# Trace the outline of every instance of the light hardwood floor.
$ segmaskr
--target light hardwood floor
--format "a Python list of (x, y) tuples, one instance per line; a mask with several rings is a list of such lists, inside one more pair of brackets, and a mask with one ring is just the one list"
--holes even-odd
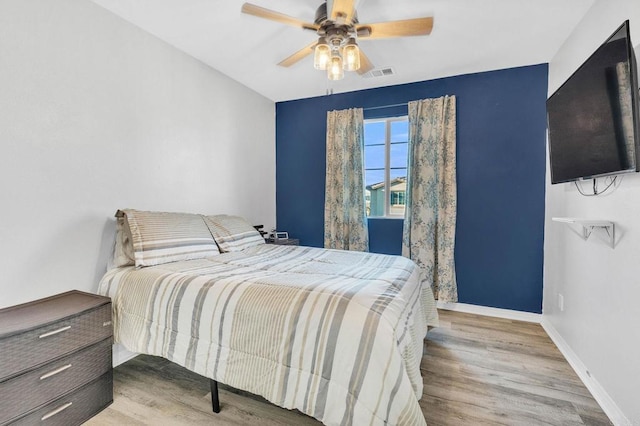
[[(428, 332), (421, 368), (425, 387), (420, 403), (428, 425), (611, 425), (608, 419), (540, 325), (448, 311), (440, 311), (441, 326)], [(211, 413), (209, 380), (161, 358), (141, 355), (114, 369), (114, 403), (86, 424), (96, 426), (111, 425), (321, 425), (317, 421), (298, 412), (279, 408), (258, 397), (220, 385), (221, 413)]]

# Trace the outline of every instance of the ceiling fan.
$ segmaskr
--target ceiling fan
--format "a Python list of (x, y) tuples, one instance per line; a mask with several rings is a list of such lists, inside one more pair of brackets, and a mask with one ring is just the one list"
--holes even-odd
[(281, 67), (289, 67), (314, 52), (314, 68), (321, 70), (326, 70), (329, 79), (338, 80), (344, 78), (344, 71), (355, 71), (362, 75), (373, 69), (373, 65), (357, 44), (358, 39), (375, 39), (410, 36), (429, 35), (433, 27), (433, 17), (426, 17), (369, 24), (363, 24), (359, 23), (355, 6), (355, 0), (327, 0), (318, 7), (313, 24), (299, 19), (249, 3), (244, 3), (241, 10), (243, 13), (316, 32), (319, 36), (318, 40), (310, 44), (278, 63)]

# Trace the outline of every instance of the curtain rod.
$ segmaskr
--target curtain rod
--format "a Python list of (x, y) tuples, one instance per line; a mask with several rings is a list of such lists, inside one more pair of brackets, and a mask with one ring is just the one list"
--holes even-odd
[(408, 106), (408, 102), (404, 103), (394, 104), (380, 106), (374, 107), (364, 108), (362, 109), (366, 111), (370, 110), (374, 110), (379, 109), (396, 107), (401, 106)]

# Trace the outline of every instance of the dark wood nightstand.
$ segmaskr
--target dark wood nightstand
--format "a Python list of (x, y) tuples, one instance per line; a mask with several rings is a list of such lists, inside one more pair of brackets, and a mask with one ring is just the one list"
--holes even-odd
[(299, 239), (294, 239), (288, 238), (290, 239), (267, 239), (264, 241), (268, 244), (283, 245), (293, 245), (298, 246), (299, 244)]
[(80, 425), (113, 402), (112, 335), (111, 302), (110, 298), (77, 291), (69, 291), (55, 296), (0, 310), (0, 424), (25, 425), (42, 424), (61, 425)]

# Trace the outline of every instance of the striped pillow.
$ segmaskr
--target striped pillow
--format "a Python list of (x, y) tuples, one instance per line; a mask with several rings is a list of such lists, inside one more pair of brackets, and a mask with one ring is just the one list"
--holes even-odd
[(229, 215), (217, 215), (213, 216), (204, 216), (205, 222), (219, 247), (222, 252), (230, 252), (244, 250), (242, 249), (266, 243), (264, 239), (260, 234), (251, 224), (241, 217)]
[(149, 266), (178, 261), (203, 258), (219, 254), (218, 248), (212, 236), (200, 215), (183, 213), (151, 212), (127, 209), (117, 212), (115, 216), (124, 215), (130, 230), (136, 267)]

